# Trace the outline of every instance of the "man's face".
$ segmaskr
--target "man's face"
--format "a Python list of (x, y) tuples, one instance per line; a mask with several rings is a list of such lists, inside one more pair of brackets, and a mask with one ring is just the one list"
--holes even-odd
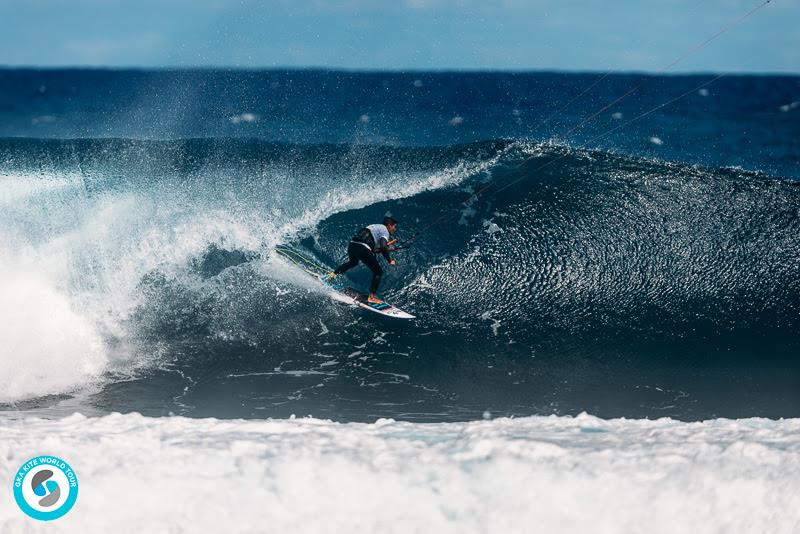
[(391, 235), (395, 234), (397, 227), (396, 223), (392, 225), (388, 225), (387, 228), (387, 229), (390, 234)]

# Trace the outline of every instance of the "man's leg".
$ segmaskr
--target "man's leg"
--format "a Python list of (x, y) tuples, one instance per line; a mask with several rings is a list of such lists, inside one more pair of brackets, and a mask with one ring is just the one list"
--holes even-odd
[(359, 262), (358, 251), (353, 247), (358, 246), (361, 248), (365, 248), (358, 245), (354, 245), (352, 242), (348, 247), (348, 261), (337, 267), (335, 271), (333, 271), (334, 275), (338, 275), (356, 266)]
[(373, 274), (372, 282), (370, 288), (370, 295), (375, 295), (380, 284), (383, 270), (377, 260), (376, 255), (368, 251), (367, 253), (362, 255), (361, 260), (372, 272)]

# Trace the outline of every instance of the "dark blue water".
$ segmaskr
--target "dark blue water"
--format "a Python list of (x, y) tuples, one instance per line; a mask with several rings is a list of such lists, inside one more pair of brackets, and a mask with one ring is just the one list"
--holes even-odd
[[(379, 417), (434, 421), (505, 415), (592, 413), (601, 417), (800, 416), (800, 90), (800, 77), (730, 76), (695, 91), (714, 76), (611, 75), (573, 102), (600, 75), (552, 73), (354, 73), (306, 71), (5, 71), (0, 71), (0, 172), (5, 185), (1, 258), (42, 257), (56, 273), (56, 287), (102, 336), (109, 364), (93, 383), (8, 405), (9, 409), (57, 411), (61, 403), (89, 410), (232, 417), (311, 415), (342, 420), (372, 420)], [(403, 325), (333, 303), (316, 284), (272, 254), (274, 245), (288, 242), (328, 265), (337, 263), (353, 231), (390, 213), (399, 218), (401, 240), (424, 230), (384, 278), (383, 297), (419, 317)], [(564, 138), (562, 134), (637, 84), (637, 92)], [(632, 123), (625, 122), (683, 94), (683, 98)], [(361, 288), (369, 282), (362, 267), (348, 277)]]

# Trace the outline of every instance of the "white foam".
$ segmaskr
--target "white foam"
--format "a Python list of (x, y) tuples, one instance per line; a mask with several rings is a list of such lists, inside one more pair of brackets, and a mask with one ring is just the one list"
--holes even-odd
[(498, 225), (491, 220), (483, 219), (483, 225), (485, 229), (485, 232), (491, 235), (503, 231)]
[(14, 267), (0, 258), (0, 294), (2, 298), (0, 309), (0, 402), (7, 402), (54, 393), (62, 393), (87, 385), (103, 371), (106, 363), (105, 348), (101, 337), (92, 323), (74, 309), (66, 294), (44, 275), (41, 269)]
[(463, 117), (457, 115), (453, 117), (447, 122), (452, 126), (457, 126), (462, 125), (464, 121)]
[(79, 477), (80, 493), (76, 504), (66, 517), (45, 525), (31, 521), (8, 500), (0, 508), (0, 531), (140, 532), (490, 532), (705, 533), (795, 533), (800, 525), (800, 420), (750, 419), (684, 423), (672, 420), (604, 420), (589, 416), (501, 419), (460, 423), (417, 424), (380, 420), (373, 424), (340, 424), (313, 419), (267, 420), (222, 420), (113, 414), (95, 419), (76, 415), (60, 420), (0, 420), (0, 479), (11, 480), (17, 467), (34, 454), (52, 453), (69, 462)]
[(251, 123), (255, 122), (259, 120), (259, 116), (253, 113), (247, 112), (229, 117), (229, 121), (234, 124), (247, 123)]
[(788, 112), (798, 107), (800, 107), (800, 101), (794, 101), (784, 105), (781, 105), (780, 108), (779, 108), (781, 112)]

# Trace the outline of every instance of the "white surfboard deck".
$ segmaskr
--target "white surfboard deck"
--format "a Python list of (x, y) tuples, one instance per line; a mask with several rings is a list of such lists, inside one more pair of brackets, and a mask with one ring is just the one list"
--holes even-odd
[(330, 282), (321, 278), (321, 281), (333, 290), (331, 297), (334, 300), (348, 304), (355, 305), (364, 309), (386, 316), (399, 319), (414, 319), (414, 316), (386, 302), (382, 302), (377, 304), (368, 302), (368, 296), (351, 287), (345, 286), (335, 282)]

